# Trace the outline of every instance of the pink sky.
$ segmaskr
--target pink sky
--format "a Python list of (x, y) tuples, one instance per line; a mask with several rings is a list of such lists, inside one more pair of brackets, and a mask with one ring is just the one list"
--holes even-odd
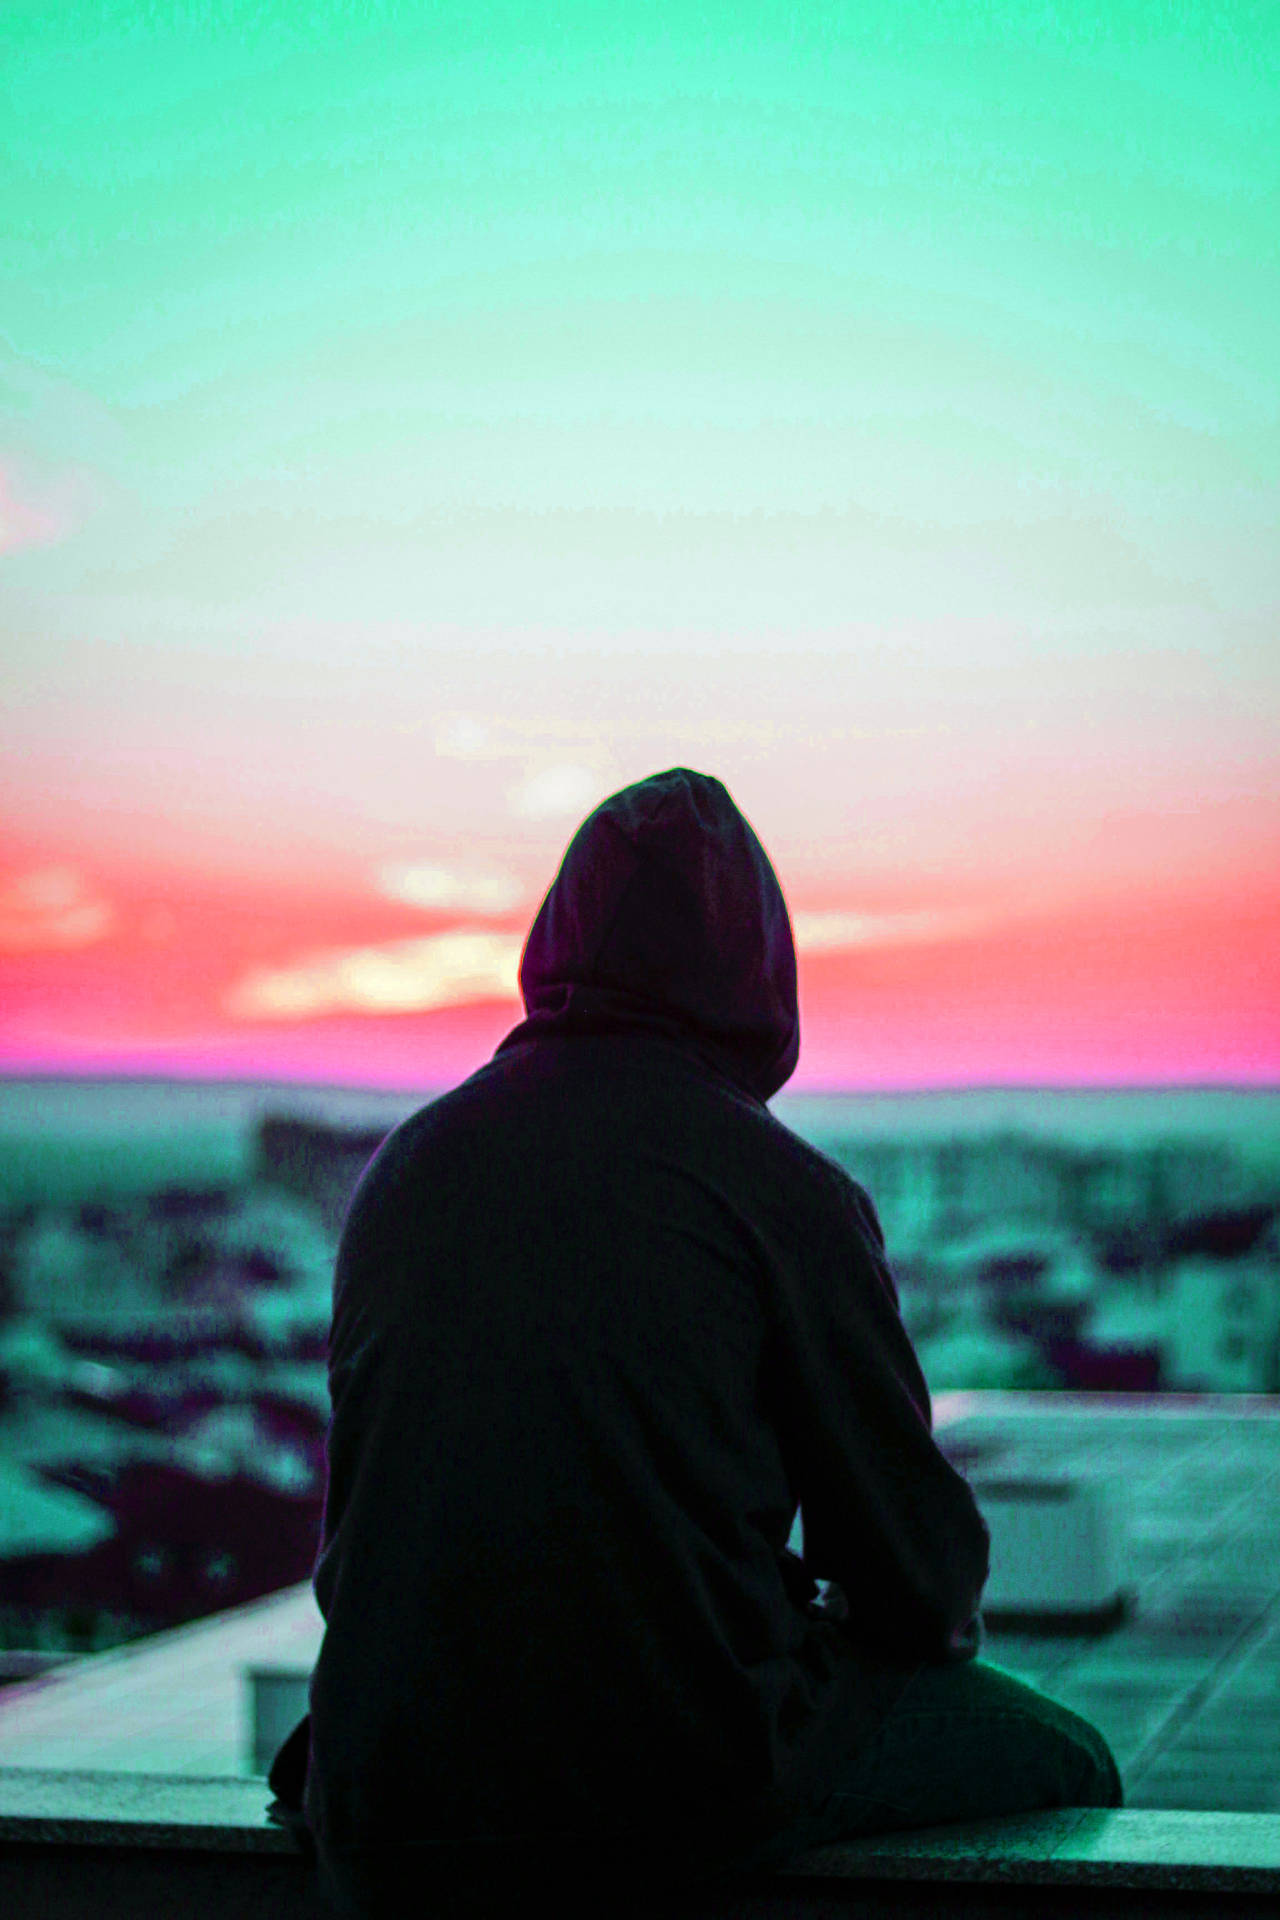
[[(512, 993), (486, 983), (485, 968), (512, 968), (542, 889), (516, 910), (471, 877), (471, 909), (395, 901), (339, 879), (245, 880), (124, 862), (120, 856), (10, 842), (0, 915), (1, 1067), (8, 1071), (144, 1072), (414, 1085), (452, 1084), (480, 1065), (522, 1013)], [(832, 904), (840, 889), (799, 879), (788, 890), (800, 952), (802, 1055), (792, 1088), (1050, 1084), (1273, 1083), (1280, 1078), (1280, 913), (1273, 888), (1232, 872), (1184, 884), (1037, 901), (972, 882), (932, 883), (928, 909), (903, 886), (849, 885), (855, 906)], [(480, 939), (479, 960), (453, 961), (459, 937)], [(293, 994), (289, 1018), (278, 1015), (281, 995)], [(378, 1011), (379, 993), (407, 1002)]]

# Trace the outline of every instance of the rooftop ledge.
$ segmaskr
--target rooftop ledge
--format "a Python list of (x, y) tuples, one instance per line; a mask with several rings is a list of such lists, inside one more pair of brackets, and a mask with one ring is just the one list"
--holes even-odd
[[(936, 1916), (1089, 1914), (1091, 1920), (1123, 1915), (1274, 1916), (1280, 1912), (1280, 1814), (1071, 1808), (887, 1835), (815, 1850), (778, 1869), (713, 1888), (688, 1889), (654, 1904), (653, 1920), (847, 1920), (863, 1915)], [(315, 1890), (312, 1866), (289, 1829), (273, 1818), (271, 1790), (260, 1781), (0, 1768), (0, 1908), (10, 1920), (89, 1920), (108, 1915), (150, 1920), (316, 1920), (327, 1913)], [(405, 1910), (432, 1916), (448, 1911), (421, 1885)], [(650, 1909), (628, 1902), (620, 1885), (618, 1909), (637, 1920)], [(565, 1857), (565, 1907), (571, 1906), (575, 1862)]]

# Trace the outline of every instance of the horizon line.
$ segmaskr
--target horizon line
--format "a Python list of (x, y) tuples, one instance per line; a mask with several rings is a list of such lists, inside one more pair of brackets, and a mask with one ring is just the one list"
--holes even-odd
[[(1187, 1092), (1280, 1093), (1280, 1081), (1204, 1080), (1200, 1079), (1109, 1082), (1038, 1080), (1012, 1081), (971, 1081), (923, 1086), (863, 1086), (853, 1083), (817, 1087), (781, 1088), (769, 1099), (841, 1097), (877, 1098), (934, 1097), (945, 1094), (1016, 1092), (1057, 1093), (1124, 1093)], [(160, 1072), (49, 1070), (24, 1071), (0, 1068), (0, 1086), (11, 1083), (179, 1085), (233, 1088), (281, 1088), (320, 1092), (412, 1095), (421, 1091), (445, 1093), (462, 1084), (461, 1080), (391, 1084), (370, 1081), (322, 1080), (281, 1077)]]

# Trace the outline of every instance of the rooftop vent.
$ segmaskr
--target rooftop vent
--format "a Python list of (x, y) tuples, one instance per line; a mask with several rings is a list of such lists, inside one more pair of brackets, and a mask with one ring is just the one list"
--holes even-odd
[(1133, 1612), (1134, 1595), (1122, 1586), (1123, 1528), (1114, 1488), (1099, 1481), (1052, 1474), (1017, 1475), (976, 1474), (969, 1481), (991, 1535), (990, 1571), (982, 1602), (983, 1621), (990, 1627), (1044, 1633), (1103, 1632), (1118, 1625)]
[(248, 1696), (250, 1741), (249, 1769), (252, 1774), (266, 1776), (280, 1747), (309, 1708), (310, 1666), (291, 1664), (275, 1666), (256, 1666), (245, 1669)]

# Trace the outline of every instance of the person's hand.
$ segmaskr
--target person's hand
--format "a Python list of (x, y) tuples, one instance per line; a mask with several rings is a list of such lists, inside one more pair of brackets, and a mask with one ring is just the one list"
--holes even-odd
[(843, 1624), (849, 1620), (849, 1606), (847, 1597), (838, 1583), (819, 1581), (817, 1598), (811, 1603), (811, 1610), (818, 1618)]

